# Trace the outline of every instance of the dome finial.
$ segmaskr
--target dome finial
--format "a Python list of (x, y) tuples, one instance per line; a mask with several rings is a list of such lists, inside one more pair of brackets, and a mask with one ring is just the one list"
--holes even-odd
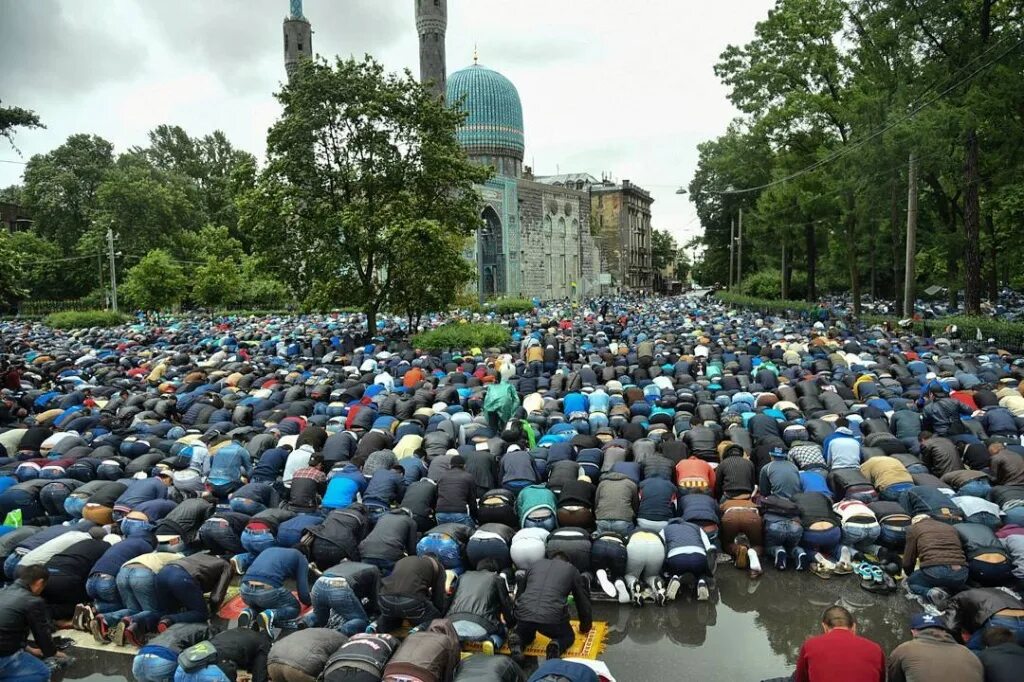
[(477, 44), (475, 43), (474, 42), (473, 61), (474, 65), (478, 64), (478, 53)]

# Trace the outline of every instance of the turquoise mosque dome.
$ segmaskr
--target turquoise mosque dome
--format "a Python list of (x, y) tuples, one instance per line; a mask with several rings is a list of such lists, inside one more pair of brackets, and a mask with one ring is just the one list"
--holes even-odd
[(517, 167), (524, 157), (524, 132), (522, 107), (518, 91), (512, 82), (500, 73), (479, 64), (475, 63), (450, 75), (447, 80), (446, 99), (453, 106), (461, 106), (469, 115), (457, 132), (457, 137), (469, 157), (492, 161), (501, 173), (504, 159), (514, 160)]

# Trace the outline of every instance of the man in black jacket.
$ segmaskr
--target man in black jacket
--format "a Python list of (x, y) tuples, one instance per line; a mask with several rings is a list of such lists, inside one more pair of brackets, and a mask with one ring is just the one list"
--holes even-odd
[(438, 524), (449, 523), (459, 523), (475, 528), (475, 519), (477, 508), (477, 487), (475, 477), (465, 469), (465, 461), (462, 456), (456, 455), (451, 458), (450, 464), (451, 468), (440, 476), (437, 482), (437, 494), (436, 517)]
[[(19, 567), (17, 581), (0, 592), (0, 679), (17, 679), (29, 682), (45, 682), (50, 679), (50, 671), (46, 664), (38, 659), (53, 657), (60, 659), (66, 658), (62, 652), (58, 652), (52, 639), (45, 601), (39, 596), (46, 586), (50, 574), (42, 564)], [(29, 633), (33, 636), (37, 649), (26, 645)]]
[(359, 555), (363, 561), (377, 566), (385, 574), (392, 570), (396, 562), (404, 556), (415, 555), (418, 537), (417, 524), (405, 509), (396, 509), (384, 514), (377, 522), (370, 534), (359, 543)]
[[(237, 679), (239, 669), (250, 672), (252, 682), (268, 682), (268, 654), (271, 647), (270, 638), (264, 633), (245, 628), (235, 628), (223, 631), (213, 637), (210, 641), (216, 651), (216, 662), (209, 665), (188, 675), (183, 676), (187, 679), (216, 679), (221, 674), (229, 680)], [(178, 672), (184, 674), (184, 670), (179, 665)]]
[(1017, 643), (1014, 633), (1006, 628), (997, 626), (985, 630), (983, 637), (985, 649), (976, 653), (984, 666), (985, 678), (986, 682), (1014, 682), (1020, 679), (1021, 672), (1024, 667), (1024, 647)]
[(445, 609), (446, 573), (438, 557), (432, 553), (421, 556), (407, 556), (397, 562), (391, 574), (383, 580), (378, 601), (381, 616), (373, 627), (375, 631), (389, 632), (395, 629), (406, 619), (416, 628), (441, 616)]
[(515, 609), (517, 623), (515, 631), (510, 637), (509, 643), (513, 658), (521, 659), (525, 648), (531, 644), (538, 632), (550, 638), (546, 653), (548, 659), (558, 658), (571, 647), (575, 640), (575, 634), (569, 622), (567, 599), (571, 593), (574, 597), (580, 623), (580, 633), (588, 633), (592, 625), (592, 612), (588, 586), (579, 571), (571, 564), (568, 556), (562, 552), (554, 552), (551, 558), (541, 560), (531, 566), (521, 579)]
[(506, 582), (499, 574), (500, 567), (495, 559), (487, 558), (478, 562), (476, 570), (465, 572), (459, 579), (457, 591), (451, 602), (446, 617), (450, 620), (461, 641), (482, 642), (483, 653), (491, 655), (500, 648), (507, 632), (506, 625), (512, 623), (512, 610)]

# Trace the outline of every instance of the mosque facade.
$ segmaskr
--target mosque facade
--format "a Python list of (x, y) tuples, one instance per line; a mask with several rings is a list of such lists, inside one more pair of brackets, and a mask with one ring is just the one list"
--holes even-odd
[(420, 74), (422, 82), (429, 84), (452, 106), (461, 107), (468, 116), (456, 135), (471, 160), (492, 167), (495, 176), (478, 188), (482, 199), (481, 226), (468, 244), (465, 256), (477, 264), (479, 297), (516, 296), (547, 299), (582, 298), (622, 288), (648, 289), (653, 281), (650, 271), (650, 194), (625, 180), (620, 186), (583, 174), (574, 174), (586, 181), (563, 181), (563, 176), (534, 177), (529, 167), (524, 167), (525, 139), (522, 104), (516, 86), (501, 73), (476, 62), (449, 75), (446, 71), (444, 33), (447, 22), (447, 0), (414, 0), (420, 47)]

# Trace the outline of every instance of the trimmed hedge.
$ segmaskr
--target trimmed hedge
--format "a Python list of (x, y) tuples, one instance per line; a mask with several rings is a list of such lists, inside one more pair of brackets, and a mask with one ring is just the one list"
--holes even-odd
[(412, 339), (412, 343), (415, 347), (433, 350), (463, 350), (474, 348), (504, 347), (510, 342), (510, 332), (505, 326), (496, 324), (449, 323), (432, 330), (416, 335)]
[(501, 315), (520, 313), (527, 313), (532, 311), (534, 307), (532, 301), (528, 299), (504, 298), (500, 298), (493, 301), (488, 304), (495, 312)]
[(804, 301), (779, 299), (775, 300), (722, 291), (718, 291), (713, 295), (723, 304), (754, 309), (776, 312), (812, 312), (819, 309), (819, 305)]
[(112, 327), (125, 324), (132, 318), (112, 311), (96, 310), (88, 311), (69, 311), (50, 314), (43, 320), (46, 325), (54, 328), (73, 329), (97, 327)]

